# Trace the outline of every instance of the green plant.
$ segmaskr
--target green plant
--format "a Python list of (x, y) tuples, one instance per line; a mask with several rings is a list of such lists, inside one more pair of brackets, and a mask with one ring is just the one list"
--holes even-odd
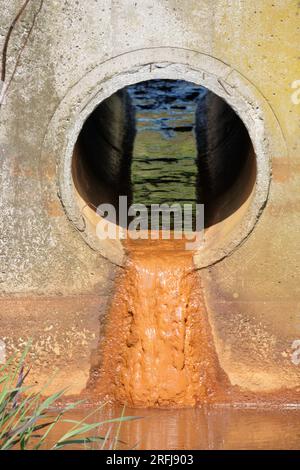
[[(0, 367), (0, 450), (19, 449), (24, 450), (28, 449), (37, 450), (43, 449), (51, 432), (62, 423), (68, 423), (71, 428), (61, 435), (51, 447), (51, 450), (63, 449), (71, 445), (78, 447), (100, 449), (109, 448), (113, 449), (122, 443), (119, 439), (120, 426), (123, 422), (135, 419), (137, 417), (124, 416), (124, 412), (117, 418), (92, 423), (88, 422), (105, 404), (99, 406), (81, 420), (68, 419), (68, 414), (84, 404), (82, 400), (67, 405), (62, 408), (58, 408), (58, 402), (64, 394), (66, 389), (57, 392), (46, 398), (42, 397), (48, 384), (38, 392), (33, 391), (32, 387), (24, 385), (30, 370), (25, 368), (25, 361), (28, 351), (27, 347), (16, 367), (12, 367), (16, 359), (14, 355), (5, 364)], [(98, 429), (110, 423), (110, 427), (103, 437), (96, 434)], [(116, 436), (112, 437), (114, 423), (119, 423)], [(91, 431), (96, 432), (95, 436), (91, 435)]]

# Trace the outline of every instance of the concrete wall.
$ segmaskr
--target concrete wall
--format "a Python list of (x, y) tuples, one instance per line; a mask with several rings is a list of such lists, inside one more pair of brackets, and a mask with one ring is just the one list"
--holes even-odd
[[(299, 78), (299, 3), (295, 0), (238, 1), (146, 0), (100, 0), (91, 2), (41, 0), (30, 1), (12, 32), (8, 46), (5, 82), (6, 94), (0, 110), (1, 191), (0, 234), (0, 304), (1, 336), (6, 341), (9, 351), (20, 350), (28, 338), (32, 337), (35, 345), (31, 354), (36, 363), (32, 378), (42, 383), (55, 367), (61, 370), (52, 387), (72, 384), (71, 393), (83, 390), (89, 374), (91, 350), (98, 344), (99, 318), (109, 295), (116, 267), (88, 242), (85, 226), (72, 195), (71, 162), (74, 145), (83, 122), (97, 105), (115, 91), (136, 81), (152, 78), (175, 78), (191, 80), (207, 87), (225, 99), (240, 115), (248, 129), (257, 155), (258, 173), (253, 199), (245, 209), (245, 218), (239, 217), (206, 259), (196, 258), (196, 262), (203, 271), (208, 306), (221, 363), (233, 382), (254, 389), (265, 389), (299, 385), (300, 367), (291, 362), (292, 342), (300, 337), (300, 272), (300, 219), (298, 214), (300, 203), (299, 107), (292, 84)], [(11, 23), (24, 1), (1, 0), (0, 40), (3, 45)]]

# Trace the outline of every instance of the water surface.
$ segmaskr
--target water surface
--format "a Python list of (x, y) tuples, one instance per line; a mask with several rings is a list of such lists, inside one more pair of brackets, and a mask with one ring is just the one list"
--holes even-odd
[[(120, 439), (125, 442), (120, 447), (124, 449), (149, 450), (179, 450), (214, 450), (247, 449), (251, 450), (260, 449), (300, 449), (300, 410), (292, 409), (268, 408), (270, 409), (258, 408), (254, 409), (226, 407), (207, 407), (207, 408), (171, 410), (155, 409), (126, 409), (125, 415), (138, 416), (143, 418), (121, 425)], [(90, 421), (96, 421), (107, 418), (113, 418), (122, 414), (122, 408), (117, 406), (105, 408), (102, 413), (98, 412)], [(60, 436), (63, 430), (63, 426), (59, 426), (47, 442), (47, 448), (51, 447), (51, 443)], [(81, 419), (89, 413), (89, 408), (72, 413), (72, 419)], [(108, 426), (104, 426), (98, 432), (103, 435), (107, 430)], [(91, 444), (94, 449), (100, 448), (95, 444)], [(68, 429), (68, 425), (64, 425), (64, 430)]]

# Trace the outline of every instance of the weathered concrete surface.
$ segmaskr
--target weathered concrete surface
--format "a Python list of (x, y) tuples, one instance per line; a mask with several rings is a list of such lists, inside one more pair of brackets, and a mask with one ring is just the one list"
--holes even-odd
[[(59, 349), (77, 351), (78, 330), (85, 326), (71, 322), (79, 314), (82, 296), (90, 295), (95, 299), (108, 294), (114, 267), (87, 244), (79, 232), (81, 220), (72, 215), (72, 182), (68, 180), (72, 150), (83, 121), (99, 102), (117, 89), (136, 80), (155, 78), (194, 79), (228, 100), (244, 119), (262, 165), (256, 190), (257, 204), (238, 228), (235, 236), (229, 235), (232, 249), (222, 245), (216, 251), (214, 259), (225, 258), (213, 266), (203, 270), (208, 305), (221, 364), (233, 382), (254, 389), (273, 389), (282, 386), (299, 386), (300, 367), (291, 362), (291, 343), (300, 337), (299, 307), (300, 233), (300, 172), (299, 105), (292, 101), (292, 83), (299, 78), (299, 5), (297, 1), (267, 0), (263, 2), (167, 0), (103, 0), (88, 2), (46, 0), (30, 2), (12, 34), (8, 49), (6, 83), (9, 87), (0, 110), (1, 190), (0, 236), (1, 276), (1, 336), (9, 337), (9, 350), (22, 347), (20, 342), (31, 336), (36, 342), (44, 326), (44, 320), (54, 314), (64, 321), (60, 331), (76, 330), (73, 336), (59, 335)], [(84, 389), (89, 370), (88, 351), (93, 348), (95, 338), (88, 335), (88, 346), (79, 353), (81, 359), (75, 364), (55, 355), (55, 340), (47, 350), (45, 344), (34, 347), (40, 358), (44, 354), (63, 371), (59, 384), (67, 385), (78, 370), (77, 363), (82, 364), (75, 391)], [(11, 22), (23, 1), (1, 0), (0, 32), (2, 45)], [(267, 159), (271, 160), (273, 174), (267, 204), (257, 224), (257, 216), (265, 200), (268, 183)], [(94, 300), (86, 310), (86, 325), (97, 315)], [(58, 302), (57, 296), (72, 296), (72, 302)], [(35, 327), (28, 328), (28, 319), (32, 315)], [(34, 381), (40, 371), (34, 368), (32, 376)], [(207, 264), (198, 259), (199, 267)], [(39, 314), (41, 304), (44, 316)]]
[(99, 317), (106, 306), (107, 298), (103, 293), (102, 297), (97, 294), (57, 296), (35, 296), (5, 297), (0, 299), (1, 317), (1, 339), (6, 343), (8, 351), (12, 353), (17, 353), (25, 348), (29, 338), (33, 340), (33, 345), (27, 356), (28, 363), (33, 365), (33, 375), (30, 379), (39, 391), (46, 382), (48, 384), (46, 394), (53, 392), (68, 386), (68, 394), (77, 394), (81, 392), (83, 384), (88, 381), (91, 356), (99, 341)]

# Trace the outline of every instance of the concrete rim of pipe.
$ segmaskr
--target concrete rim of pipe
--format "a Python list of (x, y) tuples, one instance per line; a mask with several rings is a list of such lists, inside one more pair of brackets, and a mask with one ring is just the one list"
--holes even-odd
[[(246, 126), (254, 148), (256, 159), (256, 178), (250, 195), (243, 205), (230, 217), (210, 229), (209, 238), (209, 249), (200, 250), (194, 254), (195, 267), (202, 268), (214, 264), (236, 250), (247, 238), (257, 223), (267, 201), (271, 174), (271, 156), (275, 149), (282, 154), (286, 153), (285, 143), (275, 116), (265, 99), (253, 85), (244, 77), (225, 63), (213, 57), (193, 51), (174, 48), (152, 48), (154, 49), (139, 50), (116, 57), (98, 65), (84, 76), (65, 96), (58, 107), (49, 125), (42, 152), (42, 161), (48, 157), (50, 152), (56, 156), (58, 189), (61, 201), (68, 218), (80, 232), (86, 243), (92, 248), (117, 265), (123, 265), (127, 255), (120, 240), (108, 240), (100, 241), (95, 234), (95, 229), (90, 213), (86, 213), (82, 204), (78, 202), (72, 174), (72, 161), (75, 144), (85, 121), (97, 106), (107, 98), (126, 86), (143, 81), (154, 79), (168, 79), (189, 81), (206, 88), (225, 100), (237, 114)], [(276, 129), (277, 140), (267, 138), (267, 129)]]

